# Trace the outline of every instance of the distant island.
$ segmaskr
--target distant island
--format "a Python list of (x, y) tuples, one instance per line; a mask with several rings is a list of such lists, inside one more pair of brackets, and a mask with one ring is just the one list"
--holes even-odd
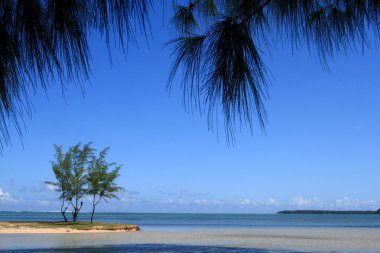
[(353, 210), (347, 211), (325, 210), (285, 210), (277, 212), (277, 214), (380, 214), (380, 209), (376, 210), (378, 211), (369, 211), (371, 210), (363, 211), (357, 211)]

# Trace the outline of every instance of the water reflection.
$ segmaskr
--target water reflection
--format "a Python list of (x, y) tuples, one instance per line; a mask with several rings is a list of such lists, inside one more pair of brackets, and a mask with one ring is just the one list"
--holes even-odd
[[(208, 253), (290, 253), (295, 251), (280, 251), (246, 248), (219, 247), (217, 246), (206, 246), (184, 245), (156, 244), (132, 244), (130, 245), (104, 246), (96, 247), (67, 248), (34, 249), (10, 250), (0, 251), (6, 253), (44, 253), (53, 252), (62, 253), (66, 252), (81, 253), (98, 253), (102, 252), (109, 253), (120, 253), (118, 252), (139, 253), (151, 252), (158, 253), (203, 253), (207, 252)], [(298, 251), (297, 251), (297, 253), (302, 253)]]

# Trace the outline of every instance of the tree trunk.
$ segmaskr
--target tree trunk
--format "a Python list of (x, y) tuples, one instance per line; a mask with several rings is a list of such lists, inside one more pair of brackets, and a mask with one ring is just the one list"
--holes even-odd
[(68, 222), (68, 220), (66, 216), (65, 211), (61, 211), (62, 214), (64, 218), (65, 223), (66, 222)]
[(93, 219), (95, 211), (96, 206), (100, 201), (102, 199), (101, 195), (97, 201), (96, 200), (96, 194), (94, 194), (93, 197), (93, 206), (91, 218), (91, 223), (93, 223)]
[(96, 194), (94, 194), (93, 197), (93, 207), (91, 217), (91, 225), (93, 223), (93, 219), (96, 205), (95, 200)]
[(61, 207), (61, 214), (63, 215), (65, 223), (66, 222), (68, 222), (68, 220), (65, 213), (67, 209), (67, 207), (64, 209), (63, 209), (65, 201), (64, 199), (63, 199)]
[(93, 223), (93, 219), (95, 210), (95, 206), (94, 204), (91, 216), (91, 225)]
[(76, 197), (75, 202), (75, 206), (73, 205), (74, 210), (72, 214), (73, 216), (73, 222), (76, 222), (77, 221), (78, 211), (78, 200)]
[(73, 214), (73, 222), (77, 222), (78, 211), (75, 207)]
[(73, 222), (76, 222), (77, 220), (77, 219), (79, 212), (81, 209), (83, 205), (83, 201), (81, 201), (79, 209), (78, 206), (78, 199), (76, 199), (75, 202), (75, 207), (72, 203), (71, 201), (71, 205), (73, 206), (74, 210), (74, 212), (72, 212), (73, 218)]

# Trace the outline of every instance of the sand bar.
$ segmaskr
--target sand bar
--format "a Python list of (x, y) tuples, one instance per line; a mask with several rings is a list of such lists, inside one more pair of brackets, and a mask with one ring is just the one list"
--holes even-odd
[(139, 227), (137, 225), (127, 224), (98, 223), (91, 224), (87, 222), (72, 223), (58, 222), (10, 222), (2, 221), (0, 224), (0, 234), (18, 234), (22, 233), (33, 234), (50, 234), (73, 233), (94, 233), (117, 232), (134, 232), (139, 230)]

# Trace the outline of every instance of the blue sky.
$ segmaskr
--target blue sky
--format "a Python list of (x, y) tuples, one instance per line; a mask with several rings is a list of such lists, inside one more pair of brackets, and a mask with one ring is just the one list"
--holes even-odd
[(113, 49), (113, 63), (111, 67), (104, 42), (95, 37), (90, 41), (93, 55), (91, 82), (87, 83), (84, 97), (78, 85), (68, 84), (66, 96), (63, 100), (59, 85), (52, 85), (48, 92), (38, 91), (30, 97), (34, 107), (33, 117), (26, 120), (22, 143), (16, 134), (12, 132), (12, 146), (6, 147), (0, 160), (0, 210), (58, 211), (57, 195), (44, 185), (44, 181), (54, 179), (50, 164), (54, 154), (53, 143), (61, 144), (65, 147), (81, 142), (93, 141), (95, 148), (110, 146), (109, 159), (124, 165), (118, 183), (127, 189), (120, 200), (99, 207), (104, 211), (183, 212), (273, 212), (283, 209), (376, 209), (380, 207), (379, 183), (380, 155), (380, 94), (379, 49), (366, 49), (364, 53), (344, 55), (330, 61), (330, 71), (323, 70), (320, 63), (303, 48), (293, 54), (289, 46), (279, 47), (263, 57), (271, 73), (270, 99), (265, 103), (269, 118), (265, 135), (255, 126), (253, 135), (244, 127), (236, 133), (236, 144), (232, 146), (226, 143), (221, 125), (218, 130), (208, 131), (207, 116), (187, 113), (182, 106), (182, 97), (177, 80), (170, 96), (165, 87), (171, 61), (169, 48), (162, 46), (170, 38), (161, 17), (155, 15), (152, 21), (152, 37), (147, 45), (142, 41), (138, 47), (131, 45), (126, 58), (118, 49)]

